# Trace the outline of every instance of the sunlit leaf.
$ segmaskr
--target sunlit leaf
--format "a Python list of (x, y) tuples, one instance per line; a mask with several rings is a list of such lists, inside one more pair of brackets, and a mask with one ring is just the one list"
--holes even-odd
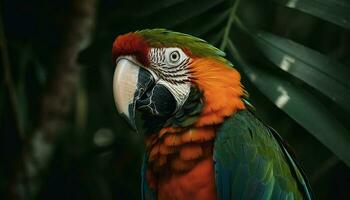
[(350, 29), (350, 1), (342, 0), (273, 0), (276, 2), (290, 8), (294, 8), (315, 16), (333, 23), (346, 28)]
[[(350, 132), (340, 123), (334, 117), (328, 110), (326, 106), (321, 103), (312, 95), (299, 86), (294, 85), (281, 77), (265, 71), (264, 70), (245, 63), (241, 63), (242, 69), (252, 83), (278, 107), (286, 113), (332, 151), (336, 155), (350, 167)], [(229, 42), (229, 49), (231, 54), (237, 55), (236, 51), (231, 42)]]
[(254, 38), (259, 48), (274, 64), (286, 72), (300, 79), (328, 97), (350, 113), (350, 105), (349, 101), (350, 97), (350, 85), (348, 76), (350, 73), (350, 69), (331, 59), (315, 51), (287, 39), (265, 32), (259, 32), (258, 34), (254, 34)]

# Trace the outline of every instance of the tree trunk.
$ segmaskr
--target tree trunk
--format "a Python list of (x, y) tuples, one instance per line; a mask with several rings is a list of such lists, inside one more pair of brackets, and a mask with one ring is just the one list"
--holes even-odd
[(96, 0), (71, 0), (69, 6), (62, 29), (62, 42), (56, 53), (55, 57), (54, 72), (50, 78), (43, 94), (42, 101), (40, 107), (40, 113), (39, 122), (32, 137), (26, 143), (21, 156), (21, 166), (16, 171), (14, 182), (11, 186), (10, 190), (13, 195), (11, 199), (17, 199), (34, 198), (40, 187), (40, 175), (47, 167), (51, 157), (57, 139), (64, 128), (67, 120), (67, 116), (70, 114), (73, 102), (74, 102), (80, 73), (79, 65), (77, 60), (80, 52), (89, 45), (92, 31), (94, 26), (96, 5)]

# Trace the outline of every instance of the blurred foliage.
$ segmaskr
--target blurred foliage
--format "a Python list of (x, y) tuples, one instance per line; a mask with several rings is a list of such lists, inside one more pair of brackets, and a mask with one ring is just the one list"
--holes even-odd
[[(111, 59), (111, 48), (114, 38), (119, 34), (140, 29), (161, 27), (198, 36), (223, 49), (242, 75), (243, 83), (249, 92), (251, 101), (256, 108), (257, 115), (277, 130), (293, 148), (308, 176), (318, 199), (350, 199), (350, 194), (347, 190), (350, 185), (350, 103), (350, 6), (350, 2), (345, 0), (181, 0), (101, 0), (97, 2), (93, 34), (88, 47), (79, 53), (79, 77), (74, 88), (75, 92), (69, 103), (72, 107), (57, 138), (46, 144), (36, 137), (37, 129), (40, 124), (42, 99), (56, 70), (57, 50), (65, 42), (64, 33), (70, 31), (66, 24), (77, 19), (67, 19), (68, 11), (72, 1), (14, 0), (2, 0), (1, 5), (1, 24), (3, 31), (1, 38), (1, 74), (0, 98), (0, 199), (16, 198), (27, 199), (139, 199), (139, 171), (143, 149), (143, 137), (132, 132), (115, 111), (112, 92), (112, 76), (114, 69)], [(43, 156), (52, 148), (54, 153), (48, 154), (48, 161), (38, 175), (39, 184), (33, 182), (23, 156), (25, 152), (41, 152)], [(34, 151), (27, 145), (32, 142), (40, 150)], [(6, 78), (6, 65), (10, 70), (10, 79)], [(88, 1), (73, 0), (84, 6)], [(70, 76), (69, 71), (60, 76)]]

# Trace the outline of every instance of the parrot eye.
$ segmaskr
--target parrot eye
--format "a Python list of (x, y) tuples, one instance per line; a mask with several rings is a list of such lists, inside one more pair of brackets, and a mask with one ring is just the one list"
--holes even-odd
[(173, 51), (170, 55), (170, 60), (171, 62), (176, 63), (178, 60), (179, 62), (180, 57), (180, 53), (177, 51)]
[(181, 48), (173, 47), (167, 47), (165, 48), (151, 48), (149, 55), (150, 61), (153, 66), (161, 68), (170, 68), (179, 67), (179, 65), (185, 65), (189, 62), (183, 62), (190, 59), (182, 50)]

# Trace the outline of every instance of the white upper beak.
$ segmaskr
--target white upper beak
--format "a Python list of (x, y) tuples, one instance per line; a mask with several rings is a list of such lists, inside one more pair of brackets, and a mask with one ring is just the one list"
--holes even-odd
[(127, 58), (122, 58), (117, 60), (116, 67), (114, 74), (113, 83), (113, 88), (114, 98), (117, 109), (120, 114), (126, 117), (133, 127), (135, 127), (134, 116), (130, 116), (135, 114), (135, 107), (130, 105), (133, 105), (135, 100), (134, 96), (137, 89), (137, 84), (140, 68), (138, 65)]

